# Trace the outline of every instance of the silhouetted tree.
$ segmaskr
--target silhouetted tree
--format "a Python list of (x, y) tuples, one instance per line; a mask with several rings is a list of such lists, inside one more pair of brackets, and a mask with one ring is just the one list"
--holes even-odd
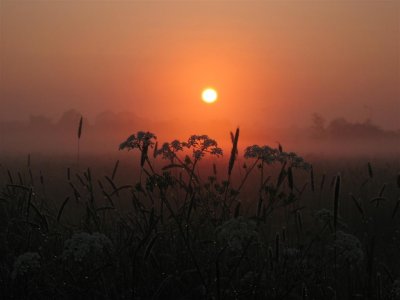
[(326, 121), (321, 115), (317, 113), (313, 113), (312, 116), (312, 120), (311, 131), (312, 137), (319, 138), (323, 137), (325, 132), (325, 125)]

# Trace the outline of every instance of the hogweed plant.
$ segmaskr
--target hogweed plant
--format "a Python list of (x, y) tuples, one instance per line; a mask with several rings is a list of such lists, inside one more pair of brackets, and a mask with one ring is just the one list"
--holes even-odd
[[(86, 298), (107, 299), (255, 299), (343, 299), (366, 298), (395, 299), (398, 295), (398, 271), (377, 255), (380, 246), (373, 217), (376, 210), (389, 206), (391, 227), (398, 222), (399, 192), (399, 177), (393, 176), (393, 182), (379, 183), (374, 194), (385, 200), (378, 203), (373, 196), (354, 190), (348, 202), (342, 200), (348, 178), (346, 172), (334, 177), (329, 188), (330, 173), (322, 175), (298, 154), (284, 151), (283, 146), (254, 145), (239, 148), (239, 129), (231, 133), (232, 146), (229, 157), (225, 157), (216, 140), (206, 135), (192, 135), (188, 139), (159, 143), (155, 133), (140, 131), (133, 134), (120, 144), (120, 150), (136, 151), (138, 176), (131, 184), (120, 185), (115, 178), (122, 176), (120, 161), (116, 162), (110, 174), (98, 178), (90, 168), (75, 174), (68, 167), (66, 179), (71, 191), (54, 202), (44, 192), (44, 175), (40, 174), (40, 187), (34, 185), (35, 172), (29, 167), (30, 181), (24, 182), (24, 175), (7, 170), (6, 181), (0, 195), (1, 214), (0, 233), (1, 244), (0, 286), (8, 298), (48, 298), (67, 299), (79, 295)], [(379, 169), (370, 162), (364, 170), (368, 180), (362, 188), (373, 188), (374, 182), (379, 180)], [(359, 227), (352, 226), (345, 214), (347, 209), (354, 210), (361, 223)], [(316, 211), (310, 202), (315, 193), (319, 193)], [(400, 238), (398, 232), (393, 242), (398, 253)]]

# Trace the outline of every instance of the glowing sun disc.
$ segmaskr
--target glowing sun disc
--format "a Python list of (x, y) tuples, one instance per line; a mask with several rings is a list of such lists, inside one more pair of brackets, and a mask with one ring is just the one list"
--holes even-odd
[(218, 96), (217, 91), (215, 89), (211, 88), (206, 88), (208, 89), (203, 90), (202, 95), (202, 100), (206, 103), (213, 103), (217, 100)]

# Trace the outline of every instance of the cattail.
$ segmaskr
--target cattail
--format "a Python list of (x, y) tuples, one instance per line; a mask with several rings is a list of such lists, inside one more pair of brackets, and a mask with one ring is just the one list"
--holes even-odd
[(78, 139), (82, 138), (81, 137), (83, 124), (83, 119), (82, 115), (79, 122), (78, 131)]
[(315, 190), (314, 177), (314, 173), (313, 166), (311, 166), (310, 174), (311, 180), (311, 189), (313, 193)]
[(232, 132), (231, 131), (232, 147), (231, 154), (229, 162), (228, 171), (228, 176), (230, 176), (233, 168), (236, 157), (238, 153), (238, 147), (237, 149), (239, 134), (239, 128), (237, 128), (234, 136)]
[(372, 167), (370, 162), (368, 162), (368, 173), (371, 180), (373, 177), (373, 172)]
[(81, 116), (78, 127), (77, 138), (78, 136), (78, 141), (77, 158), (77, 167), (79, 168), (80, 149), (80, 141), (82, 133), (83, 123), (83, 117)]
[(320, 189), (322, 192), (324, 185), (326, 176), (325, 172), (322, 176), (320, 185)]
[(336, 233), (338, 215), (339, 203), (340, 190), (341, 182), (341, 177), (339, 173), (336, 177), (335, 183), (334, 198), (334, 227)]

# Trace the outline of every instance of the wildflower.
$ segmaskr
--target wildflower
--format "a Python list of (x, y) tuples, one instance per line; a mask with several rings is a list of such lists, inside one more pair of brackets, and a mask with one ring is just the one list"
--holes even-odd
[(223, 155), (223, 152), (221, 148), (219, 148), (216, 141), (210, 138), (206, 135), (192, 135), (188, 140), (188, 142), (183, 144), (185, 147), (194, 149), (193, 150), (193, 158), (197, 160), (201, 159), (207, 153), (218, 156)]
[(140, 131), (135, 134), (137, 135), (133, 134), (127, 138), (127, 140), (120, 144), (119, 149), (122, 150), (126, 148), (129, 150), (135, 149), (136, 148), (140, 150), (146, 149), (150, 146), (153, 146), (156, 139), (156, 137), (153, 133), (149, 132)]
[(266, 145), (262, 146), (257, 145), (253, 145), (245, 148), (245, 158), (249, 159), (250, 158), (255, 158), (260, 160), (265, 163), (270, 164), (277, 162), (284, 163), (288, 163), (291, 167), (296, 168), (305, 169), (303, 170), (308, 170), (312, 167), (309, 163), (305, 162), (303, 158), (297, 155), (296, 153), (292, 152), (287, 153), (275, 148), (272, 148)]
[(334, 216), (333, 212), (327, 209), (322, 209), (318, 211), (313, 216), (319, 221), (325, 224), (333, 220)]
[(165, 189), (175, 184), (175, 179), (171, 176), (170, 172), (163, 172), (162, 176), (158, 175), (159, 174), (149, 176), (146, 180), (146, 189), (152, 192), (157, 185), (160, 189)]
[(184, 150), (183, 149), (183, 147), (187, 144), (176, 140), (175, 140), (170, 143), (165, 142), (159, 150), (156, 150), (156, 155), (162, 155), (162, 158), (171, 160), (172, 161), (176, 156), (176, 152)]
[(268, 146), (263, 146), (261, 147), (257, 145), (252, 145), (254, 146), (250, 146), (245, 149), (245, 155), (244, 153), (245, 158), (254, 158), (262, 160), (265, 163), (269, 164), (273, 163), (278, 160), (279, 155), (279, 151)]
[(14, 263), (13, 270), (11, 276), (14, 279), (37, 272), (40, 268), (41, 264), (40, 263), (40, 255), (36, 252), (26, 252), (17, 257), (17, 258)]
[[(325, 209), (321, 209), (314, 213), (314, 218), (323, 225), (329, 224), (333, 224), (334, 216), (333, 212), (331, 210)], [(347, 226), (344, 222), (343, 223), (339, 217), (338, 218), (338, 222), (339, 226), (346, 228)]]
[(393, 283), (392, 288), (390, 292), (390, 294), (391, 298), (389, 299), (400, 299), (400, 279), (396, 279)]
[(253, 221), (240, 216), (240, 217), (229, 220), (224, 223), (216, 229), (217, 235), (218, 240), (222, 243), (227, 243), (230, 248), (235, 251), (242, 251), (247, 243), (258, 236), (256, 229), (256, 223)]
[(293, 152), (288, 153), (290, 154), (285, 155), (282, 153), (286, 158), (286, 159), (290, 164), (292, 167), (306, 170), (310, 170), (311, 168), (311, 164), (307, 163), (303, 158), (299, 156), (295, 153)]
[(171, 146), (172, 148), (175, 152), (183, 150), (183, 146), (181, 142), (177, 140), (175, 140), (171, 142)]
[(336, 238), (331, 246), (328, 247), (331, 251), (335, 246), (338, 260), (343, 264), (357, 265), (361, 264), (364, 258), (364, 254), (360, 240), (355, 236), (351, 234), (346, 233), (342, 231), (336, 231)]
[(110, 239), (103, 234), (99, 233), (95, 233), (91, 234), (84, 232), (80, 233), (76, 233), (69, 239), (65, 243), (64, 250), (62, 255), (64, 259), (71, 259), (76, 262), (80, 262), (94, 257), (99, 259), (104, 258), (105, 251), (109, 250), (112, 245)]

